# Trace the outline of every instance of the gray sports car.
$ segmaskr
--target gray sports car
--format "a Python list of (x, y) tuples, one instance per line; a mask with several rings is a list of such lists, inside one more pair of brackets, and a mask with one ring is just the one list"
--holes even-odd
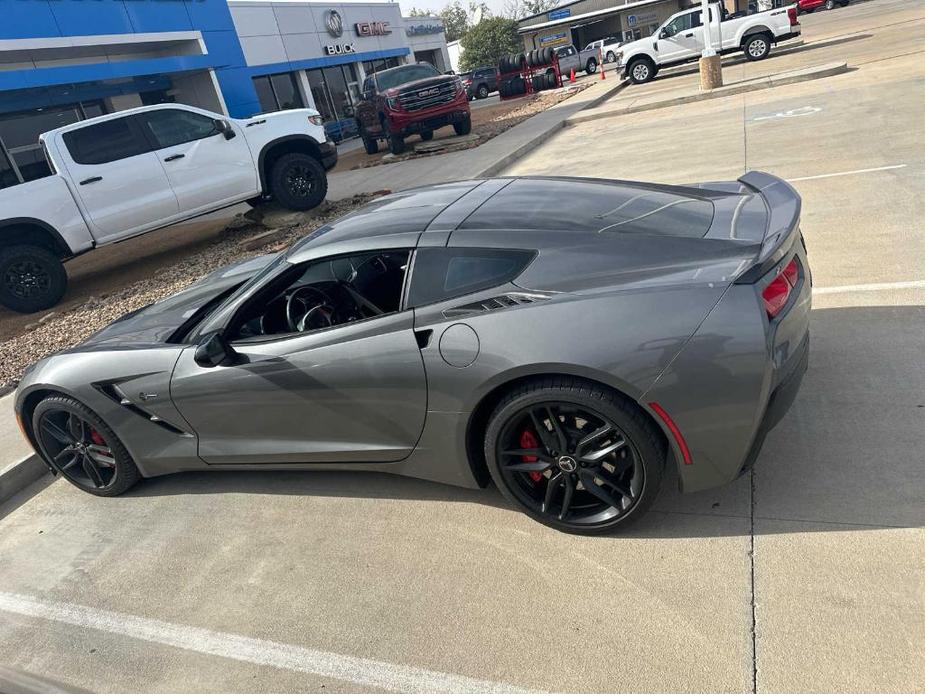
[(808, 361), (811, 278), (799, 224), (801, 198), (784, 180), (753, 171), (736, 181), (674, 186), (575, 178), (505, 178), (463, 181), (391, 194), (311, 233), (286, 252), (227, 267), (165, 300), (123, 317), (78, 346), (31, 366), (17, 390), (16, 409), (25, 433), (51, 469), (85, 491), (106, 497), (124, 492), (141, 478), (187, 470), (324, 469), (379, 470), (471, 488), (494, 482), (511, 502), (535, 519), (561, 530), (588, 533), (612, 529), (642, 515), (656, 496), (667, 465), (676, 465), (684, 492), (728, 483), (752, 466), (767, 432), (791, 404)]

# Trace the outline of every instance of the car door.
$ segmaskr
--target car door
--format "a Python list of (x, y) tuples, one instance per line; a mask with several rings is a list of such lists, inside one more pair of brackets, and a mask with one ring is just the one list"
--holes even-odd
[[(231, 343), (237, 354), (234, 364), (204, 368), (194, 360), (195, 346), (184, 350), (178, 362), (170, 385), (176, 406), (199, 437), (199, 455), (210, 464), (249, 464), (391, 462), (401, 460), (411, 453), (423, 429), (427, 398), (423, 361), (413, 328), (413, 313), (407, 309), (318, 330), (235, 340)], [(252, 301), (261, 302), (259, 286), (251, 290)], [(247, 299), (240, 309), (232, 307), (233, 312), (247, 311)], [(271, 273), (265, 282), (276, 281)], [(331, 263), (328, 258), (314, 263)]]
[(214, 116), (179, 108), (162, 108), (140, 114), (139, 118), (177, 198), (181, 215), (190, 215), (256, 195), (259, 187), (257, 169), (243, 133), (236, 123), (225, 121), (230, 129), (223, 133), (219, 125), (222, 121)]
[(108, 242), (133, 235), (163, 224), (178, 213), (178, 202), (158, 157), (150, 148), (135, 117), (124, 116), (66, 131), (55, 140), (75, 192), (97, 242)]
[[(693, 25), (693, 12), (688, 12), (677, 16), (667, 23), (659, 33), (658, 43), (659, 63), (662, 64), (685, 60), (698, 55), (702, 49), (702, 37), (696, 31), (702, 32), (702, 29), (694, 30)], [(699, 8), (696, 12), (699, 16)]]

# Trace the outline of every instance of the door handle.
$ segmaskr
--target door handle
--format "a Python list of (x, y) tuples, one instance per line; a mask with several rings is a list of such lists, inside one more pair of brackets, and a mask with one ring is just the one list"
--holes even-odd
[(689, 38), (689, 37), (693, 37), (693, 32), (683, 35)]
[(85, 185), (101, 181), (103, 177), (99, 176), (95, 176), (83, 180), (79, 182), (79, 185)]
[(266, 123), (266, 119), (262, 119), (260, 120), (252, 121), (247, 123), (244, 127), (250, 127), (252, 126)]
[(165, 162), (168, 162), (180, 159), (185, 157), (185, 154), (180, 153), (178, 154), (174, 154), (169, 156), (164, 159)]

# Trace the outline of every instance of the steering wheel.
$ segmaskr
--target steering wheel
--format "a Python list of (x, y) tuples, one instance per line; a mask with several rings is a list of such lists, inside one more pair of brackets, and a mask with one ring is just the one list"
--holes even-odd
[[(309, 286), (303, 286), (293, 291), (289, 296), (286, 303), (286, 319), (289, 329), (294, 332), (299, 332), (333, 326), (335, 314), (335, 308), (329, 297), (319, 289)], [(295, 312), (295, 303), (301, 304), (303, 310), (300, 316)]]

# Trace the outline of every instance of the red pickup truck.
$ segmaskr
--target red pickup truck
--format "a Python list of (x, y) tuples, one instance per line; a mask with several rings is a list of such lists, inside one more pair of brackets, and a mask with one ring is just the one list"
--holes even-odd
[(797, 0), (798, 11), (809, 13), (818, 8), (823, 6), (828, 10), (834, 9), (836, 5), (843, 7), (849, 5), (849, 0)]
[(384, 70), (368, 76), (363, 84), (362, 101), (356, 106), (355, 115), (358, 128), (368, 154), (375, 154), (379, 148), (379, 140), (385, 140), (394, 155), (405, 151), (404, 138), (412, 134), (419, 134), (422, 140), (431, 140), (434, 130), (451, 124), (458, 135), (468, 134), (472, 128), (467, 92), (460, 79), (452, 75), (442, 75), (429, 63), (418, 63)]

